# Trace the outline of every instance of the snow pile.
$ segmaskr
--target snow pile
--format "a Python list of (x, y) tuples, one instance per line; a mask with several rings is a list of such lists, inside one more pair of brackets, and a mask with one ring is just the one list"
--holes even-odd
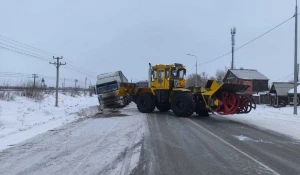
[[(296, 115), (293, 115), (293, 107), (275, 108), (264, 105), (257, 105), (257, 109), (256, 110), (252, 110), (249, 114), (240, 114), (228, 116), (223, 116), (232, 120), (257, 126), (263, 129), (267, 129), (270, 130), (286, 135), (290, 136), (297, 139), (300, 139), (300, 116)], [(298, 106), (298, 111), (300, 111), (300, 109)]]
[[(96, 97), (82, 96), (73, 97), (61, 94), (59, 94), (59, 108), (54, 106), (55, 102), (55, 95), (45, 95), (45, 99), (40, 102), (36, 102), (32, 99), (24, 97), (16, 97), (15, 101), (0, 101), (0, 149), (4, 149), (11, 145), (18, 143), (44, 132), (60, 126), (66, 123), (72, 122), (80, 117), (90, 115), (90, 113), (86, 113), (84, 109), (97, 105), (98, 101), (97, 101)], [(95, 106), (92, 111), (96, 113)]]

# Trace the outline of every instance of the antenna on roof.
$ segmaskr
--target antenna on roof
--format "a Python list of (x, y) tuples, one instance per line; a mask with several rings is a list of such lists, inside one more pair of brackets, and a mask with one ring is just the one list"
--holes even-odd
[(234, 66), (234, 51), (235, 39), (236, 29), (234, 26), (231, 30), (231, 34), (232, 48), (232, 55), (231, 70), (232, 70)]

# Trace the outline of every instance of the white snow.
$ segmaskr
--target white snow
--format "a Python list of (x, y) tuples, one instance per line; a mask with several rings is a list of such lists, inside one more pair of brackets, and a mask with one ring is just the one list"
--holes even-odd
[(252, 139), (246, 136), (241, 135), (239, 136), (235, 136), (238, 140), (243, 141), (247, 140), (251, 140)]
[[(256, 110), (252, 110), (249, 114), (240, 114), (225, 116), (223, 117), (231, 119), (232, 120), (256, 126), (260, 128), (274, 131), (300, 140), (300, 116), (298, 115), (293, 115), (293, 107), (274, 108), (264, 105), (257, 105), (257, 109)], [(238, 139), (244, 139), (246, 138), (240, 137)], [(300, 112), (300, 107), (298, 107), (298, 111)]]
[(239, 140), (242, 141), (246, 141), (257, 142), (268, 143), (272, 143), (272, 142), (261, 140), (256, 140), (246, 136), (241, 135), (239, 136), (233, 136), (235, 137)]
[(5, 154), (1, 154), (0, 165), (0, 174), (9, 174), (13, 173), (22, 174), (130, 174), (137, 165), (138, 165), (141, 151), (144, 131), (144, 115), (136, 109), (135, 104), (131, 103), (130, 105), (124, 108), (114, 110), (114, 116), (104, 115), (109, 113), (103, 113), (87, 119), (65, 125), (30, 139), (11, 149), (5, 151)]
[[(288, 93), (290, 94), (294, 93), (294, 88), (293, 88), (289, 90)], [(300, 92), (300, 85), (298, 85), (297, 88), (297, 94), (299, 94)]]
[(59, 106), (58, 108), (54, 106), (55, 102), (55, 95), (45, 95), (45, 99), (41, 102), (37, 102), (31, 99), (24, 97), (17, 96), (15, 101), (0, 101), (0, 150), (7, 148), (11, 145), (19, 143), (25, 140), (47, 131), (73, 121), (79, 118), (83, 115), (89, 115), (87, 111), (97, 112), (94, 110), (83, 110), (89, 107), (98, 105), (97, 97), (83, 96), (72, 97), (67, 95), (59, 94)]

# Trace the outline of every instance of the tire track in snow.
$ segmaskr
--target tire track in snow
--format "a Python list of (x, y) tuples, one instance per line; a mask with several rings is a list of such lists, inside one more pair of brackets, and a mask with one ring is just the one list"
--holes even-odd
[(96, 145), (97, 146), (94, 146), (92, 150), (86, 155), (88, 156), (84, 156), (86, 157), (80, 162), (79, 163), (76, 167), (75, 170), (77, 170), (82, 164), (90, 155), (96, 148), (96, 147), (100, 146), (99, 145), (109, 133), (111, 133), (114, 127), (119, 124), (119, 122), (117, 123), (110, 128), (108, 132), (104, 135)]

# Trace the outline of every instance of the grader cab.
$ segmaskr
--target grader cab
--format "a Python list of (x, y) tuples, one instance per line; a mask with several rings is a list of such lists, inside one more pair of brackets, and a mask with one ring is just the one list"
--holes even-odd
[(206, 87), (192, 87), (186, 88), (186, 79), (185, 81), (186, 69), (182, 64), (175, 63), (175, 64), (166, 65), (158, 64), (154, 66), (149, 65), (148, 82), (148, 87), (137, 87), (135, 83), (121, 83), (118, 95), (121, 96), (130, 96), (131, 98), (137, 105), (138, 110), (143, 113), (150, 113), (154, 111), (155, 107), (161, 112), (165, 112), (171, 109), (176, 116), (181, 117), (190, 117), (195, 111), (198, 115), (207, 116), (209, 112), (215, 112), (222, 115), (241, 113), (247, 113), (256, 106), (253, 99), (250, 96), (238, 93), (245, 90), (249, 87), (245, 85), (227, 84), (223, 84), (219, 85), (215, 80), (208, 80)]

